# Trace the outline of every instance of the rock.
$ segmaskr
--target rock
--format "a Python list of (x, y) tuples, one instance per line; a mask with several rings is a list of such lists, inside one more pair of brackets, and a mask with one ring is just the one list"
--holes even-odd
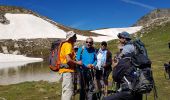
[(46, 93), (48, 91), (42, 88), (41, 89), (40, 87), (39, 92), (44, 93)]
[(8, 46), (1, 46), (2, 50), (4, 54), (8, 54), (9, 53), (7, 47)]

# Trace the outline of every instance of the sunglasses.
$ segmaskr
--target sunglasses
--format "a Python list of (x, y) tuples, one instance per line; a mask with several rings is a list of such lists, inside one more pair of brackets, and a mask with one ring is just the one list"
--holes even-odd
[(93, 42), (90, 42), (86, 41), (86, 43), (93, 44)]

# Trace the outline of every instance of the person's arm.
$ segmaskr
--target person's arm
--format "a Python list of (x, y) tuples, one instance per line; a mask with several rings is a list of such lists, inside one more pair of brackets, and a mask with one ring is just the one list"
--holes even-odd
[(67, 64), (70, 65), (75, 65), (73, 64), (81, 65), (82, 64), (81, 61), (76, 61), (71, 59), (70, 54), (66, 55)]
[(97, 62), (97, 54), (98, 53), (94, 52), (94, 61), (92, 65), (94, 68), (96, 66)]
[(80, 60), (79, 62), (72, 59), (70, 55), (71, 55), (73, 49), (72, 45), (68, 45), (70, 44), (66, 45), (66, 46), (64, 50), (66, 54), (66, 60), (68, 65), (75, 65), (76, 64), (81, 65), (81, 64)]
[(78, 61), (82, 60), (81, 59), (81, 56), (82, 48), (78, 48), (76, 59)]
[(107, 51), (107, 52), (106, 65), (107, 66), (111, 66), (112, 64), (112, 53), (109, 51)]

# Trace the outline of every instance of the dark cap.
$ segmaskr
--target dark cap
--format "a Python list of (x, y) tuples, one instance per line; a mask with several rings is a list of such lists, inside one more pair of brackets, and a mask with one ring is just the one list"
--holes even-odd
[(129, 39), (130, 41), (131, 37), (130, 39), (130, 34), (127, 32), (120, 32), (122, 33), (118, 33), (117, 37), (118, 35), (118, 38), (122, 38)]
[(107, 42), (106, 41), (102, 41), (101, 44), (102, 45), (107, 46)]

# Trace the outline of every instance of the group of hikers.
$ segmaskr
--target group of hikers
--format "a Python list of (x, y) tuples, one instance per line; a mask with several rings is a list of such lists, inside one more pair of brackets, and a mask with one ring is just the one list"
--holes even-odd
[[(79, 94), (80, 92), (79, 100), (102, 100), (100, 99), (107, 100), (142, 100), (142, 95), (144, 94), (137, 92), (136, 94), (131, 88), (130, 83), (132, 83), (138, 80), (134, 80), (137, 75), (139, 76), (136, 70), (136, 68), (132, 67), (132, 60), (131, 56), (134, 54), (135, 50), (136, 49), (131, 40), (131, 38), (128, 32), (122, 32), (117, 35), (119, 39), (120, 44), (118, 46), (119, 52), (113, 57), (112, 58), (112, 53), (108, 50), (107, 46), (108, 46), (107, 42), (104, 41), (100, 43), (100, 48), (96, 49), (93, 45), (94, 42), (92, 37), (87, 38), (85, 42), (85, 45), (78, 47), (76, 51), (75, 52), (74, 43), (75, 43), (77, 38), (76, 33), (72, 32), (74, 31), (69, 31), (66, 35), (66, 41), (62, 43), (59, 54), (58, 54), (60, 61), (60, 67), (58, 72), (59, 72), (62, 77), (62, 93), (61, 100), (71, 100), (73, 95), (75, 94), (74, 88), (75, 84), (75, 80), (77, 76), (78, 77), (80, 82), (79, 83)], [(111, 72), (112, 72), (112, 77), (116, 84), (116, 88), (117, 88), (113, 94), (109, 95), (108, 92), (108, 78)], [(132, 77), (128, 76), (130, 75), (132, 76), (132, 73), (134, 76)], [(103, 95), (103, 97), (100, 96)]]

